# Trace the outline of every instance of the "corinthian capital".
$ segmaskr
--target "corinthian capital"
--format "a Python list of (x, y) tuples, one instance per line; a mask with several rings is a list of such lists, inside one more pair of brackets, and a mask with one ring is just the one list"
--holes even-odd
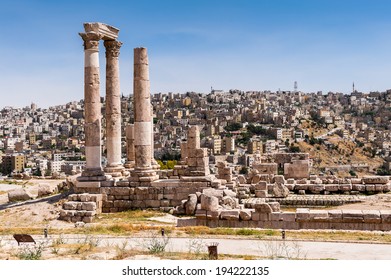
[(104, 43), (104, 45), (106, 49), (106, 57), (118, 57), (120, 53), (120, 47), (121, 47), (123, 43), (115, 40), (105, 40)]
[(79, 34), (82, 38), (84, 42), (84, 49), (90, 49), (98, 51), (99, 41), (102, 37), (101, 35), (95, 32), (90, 32), (86, 33), (79, 33)]

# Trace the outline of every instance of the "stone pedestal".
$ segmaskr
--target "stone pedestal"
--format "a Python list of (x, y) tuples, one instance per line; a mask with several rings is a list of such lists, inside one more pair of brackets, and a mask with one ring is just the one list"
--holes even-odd
[(186, 164), (188, 167), (185, 172), (185, 176), (206, 176), (210, 174), (209, 167), (209, 159), (206, 148), (200, 148), (200, 134), (198, 126), (193, 126), (189, 128), (188, 134), (187, 147), (186, 149), (187, 153)]
[(115, 177), (121, 176), (124, 168), (121, 163), (121, 110), (120, 93), (119, 70), (118, 57), (120, 48), (122, 43), (115, 40), (107, 40), (103, 43), (106, 48), (106, 135), (107, 157), (107, 164), (104, 171)]

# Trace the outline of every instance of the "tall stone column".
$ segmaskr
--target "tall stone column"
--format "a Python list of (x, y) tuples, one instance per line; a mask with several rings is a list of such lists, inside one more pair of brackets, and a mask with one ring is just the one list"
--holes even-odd
[(130, 124), (126, 126), (126, 144), (127, 160), (125, 164), (125, 168), (133, 168), (135, 163), (135, 159), (134, 140), (134, 125), (132, 124)]
[(150, 94), (149, 71), (147, 48), (134, 48), (134, 91), (133, 89), (134, 96), (134, 135), (135, 157), (135, 169), (129, 181), (150, 182), (156, 180), (158, 177), (152, 167), (151, 153), (152, 148), (151, 137), (152, 126), (151, 109)]
[(136, 169), (145, 170), (151, 169), (151, 111), (150, 92), (148, 60), (147, 52), (146, 48), (135, 48), (134, 51), (134, 126), (135, 138), (136, 165)]
[(120, 93), (119, 70), (119, 64), (118, 59), (122, 43), (115, 40), (105, 40), (104, 45), (106, 48), (106, 136), (107, 158), (107, 165), (104, 170), (108, 173), (115, 177), (121, 176), (122, 175), (121, 171), (124, 169), (121, 163), (121, 159), (122, 155), (121, 150), (121, 106)]
[(100, 91), (99, 58), (99, 40), (101, 39), (101, 35), (95, 32), (89, 32), (87, 33), (80, 33), (80, 35), (84, 41), (85, 59), (84, 87), (85, 133), (85, 145), (86, 167), (82, 174), (83, 177), (94, 177), (95, 180), (103, 180), (105, 179), (101, 164), (101, 114)]

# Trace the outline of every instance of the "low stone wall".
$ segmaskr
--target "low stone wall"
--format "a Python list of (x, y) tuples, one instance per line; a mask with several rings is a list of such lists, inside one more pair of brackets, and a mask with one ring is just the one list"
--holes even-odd
[(292, 192), (300, 194), (342, 194), (340, 193), (349, 194), (355, 194), (362, 193), (369, 194), (387, 192), (391, 191), (391, 183), (388, 176), (376, 176), (360, 178), (345, 179), (310, 176), (310, 179), (289, 179), (285, 180), (285, 186)]
[(78, 222), (83, 221), (81, 222), (89, 223), (93, 221), (93, 217), (97, 214), (101, 213), (102, 205), (102, 194), (91, 194), (85, 193), (83, 194), (72, 194), (68, 196), (68, 201), (63, 204), (63, 208), (60, 212), (60, 219), (70, 222)]
[(202, 192), (203, 189), (211, 187), (214, 182), (206, 181), (208, 180), (195, 182), (184, 179), (182, 180), (161, 180), (152, 182), (150, 187), (123, 187), (119, 186), (109, 187), (101, 187), (101, 192), (103, 196), (102, 212), (107, 213), (119, 212), (131, 209), (143, 209), (150, 208), (162, 210), (167, 210), (167, 208), (175, 207), (181, 205), (182, 201), (183, 200), (187, 199), (189, 194), (193, 194), (197, 192)]
[[(178, 219), (177, 227), (192, 226), (225, 227), (242, 228), (257, 228), (280, 229), (290, 229), (294, 230), (305, 229), (327, 229), (350, 230), (370, 230), (386, 231), (391, 230), (391, 210), (311, 210), (307, 208), (299, 208), (294, 212), (279, 212), (263, 213), (252, 209), (236, 210), (238, 216), (223, 210), (219, 214), (215, 213), (208, 213), (208, 211), (196, 214), (196, 218), (186, 219)], [(242, 216), (248, 218), (241, 219)]]
[(309, 207), (307, 206), (315, 207), (334, 206), (338, 206), (346, 204), (357, 203), (361, 202), (367, 199), (367, 196), (359, 195), (340, 195), (336, 194), (330, 195), (301, 195), (291, 194), (285, 198), (275, 198), (271, 197), (263, 199), (261, 198), (249, 198), (242, 201), (246, 208), (253, 208), (253, 205), (261, 201), (272, 202), (279, 202), (281, 205), (289, 207)]

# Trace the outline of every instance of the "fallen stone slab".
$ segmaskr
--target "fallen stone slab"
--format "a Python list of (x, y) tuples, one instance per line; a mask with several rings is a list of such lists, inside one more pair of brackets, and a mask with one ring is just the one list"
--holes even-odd
[(220, 218), (224, 220), (239, 220), (239, 216), (240, 210), (222, 210), (220, 214)]
[(8, 192), (8, 196), (9, 202), (24, 201), (29, 200), (34, 198), (31, 194), (27, 193), (25, 189), (16, 189)]

